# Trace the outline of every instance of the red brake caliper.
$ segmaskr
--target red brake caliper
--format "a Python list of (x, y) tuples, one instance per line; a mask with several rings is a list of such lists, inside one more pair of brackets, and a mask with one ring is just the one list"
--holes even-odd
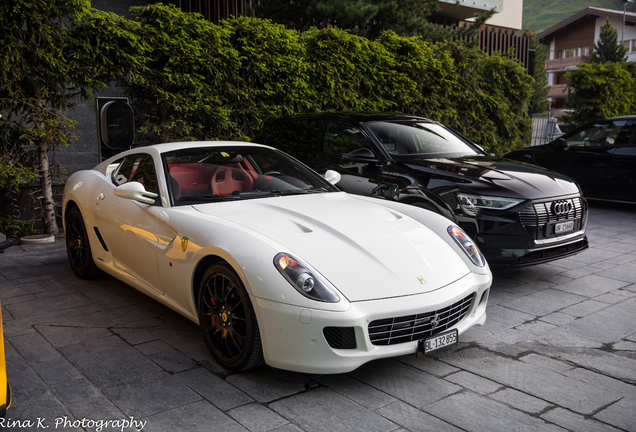
[[(216, 324), (216, 318), (212, 313), (211, 316), (211, 324), (213, 328)], [(217, 305), (211, 296), (210, 299), (211, 307), (215, 307)]]

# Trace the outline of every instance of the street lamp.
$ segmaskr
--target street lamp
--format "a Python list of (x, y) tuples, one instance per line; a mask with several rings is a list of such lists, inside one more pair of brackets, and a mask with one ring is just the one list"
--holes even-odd
[(625, 44), (624, 43), (625, 24), (626, 14), (627, 3), (631, 3), (635, 0), (623, 0), (624, 6), (624, 11), (622, 27), (622, 32), (621, 45)]

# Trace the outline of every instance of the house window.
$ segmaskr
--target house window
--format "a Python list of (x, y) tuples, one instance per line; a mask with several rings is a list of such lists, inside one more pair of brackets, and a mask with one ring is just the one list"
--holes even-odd
[(589, 56), (589, 47), (578, 47), (576, 48), (572, 48), (563, 50), (559, 50), (559, 58), (567, 58), (574, 57)]

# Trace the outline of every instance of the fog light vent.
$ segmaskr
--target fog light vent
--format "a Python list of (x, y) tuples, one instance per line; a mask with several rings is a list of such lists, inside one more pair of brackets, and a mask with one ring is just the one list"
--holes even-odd
[(336, 349), (354, 349), (357, 347), (354, 328), (352, 327), (326, 327), (323, 329), (323, 333), (330, 347)]

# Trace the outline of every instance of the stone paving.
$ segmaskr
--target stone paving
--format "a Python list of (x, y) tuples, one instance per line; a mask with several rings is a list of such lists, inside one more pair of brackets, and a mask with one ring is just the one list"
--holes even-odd
[(0, 287), (8, 376), (15, 396), (4, 423), (4, 430), (125, 431), (312, 431), (636, 431), (636, 206), (591, 205), (588, 230), (591, 249), (573, 257), (533, 267), (495, 272), (485, 325), (463, 334), (459, 347), (419, 359), (413, 355), (370, 363), (349, 374), (312, 376), (264, 367), (247, 373), (227, 374), (211, 360), (195, 325), (165, 307), (110, 277), (88, 282), (75, 278), (67, 264), (63, 242), (12, 247), (0, 256)]

